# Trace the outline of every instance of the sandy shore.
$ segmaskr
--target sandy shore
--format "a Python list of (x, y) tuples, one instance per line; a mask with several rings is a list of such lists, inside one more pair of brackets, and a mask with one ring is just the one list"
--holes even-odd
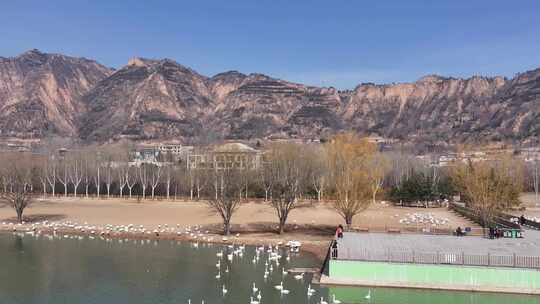
[[(220, 217), (209, 209), (203, 202), (179, 201), (146, 201), (139, 203), (135, 200), (68, 198), (58, 197), (38, 200), (25, 210), (25, 226), (15, 226), (20, 231), (31, 229), (37, 223), (36, 227), (43, 233), (53, 233), (53, 227), (43, 227), (42, 222), (55, 223), (58, 233), (90, 233), (93, 229), (95, 234), (110, 237), (153, 238), (186, 239), (200, 241), (222, 242)], [(330, 204), (316, 203), (310, 207), (293, 210), (288, 220), (289, 224), (285, 234), (281, 235), (274, 233), (277, 226), (277, 218), (274, 211), (268, 204), (251, 202), (242, 205), (232, 219), (233, 236), (226, 241), (255, 245), (284, 244), (290, 240), (300, 240), (303, 244), (302, 249), (315, 254), (320, 259), (324, 258), (329, 242), (333, 236), (334, 226), (344, 222)], [(407, 225), (400, 223), (401, 219), (412, 213), (430, 213), (435, 217), (448, 219), (449, 223), (440, 228), (452, 229), (458, 226), (473, 226), (470, 222), (443, 208), (430, 209), (416, 208), (405, 208), (376, 204), (355, 218), (353, 226), (383, 231), (388, 228), (419, 229), (427, 225)], [(8, 223), (15, 220), (14, 211), (6, 206), (0, 206), (0, 225), (0, 229), (11, 230), (14, 226)], [(145, 231), (111, 231), (105, 235), (106, 225), (125, 226), (132, 224), (135, 228), (144, 227)], [(186, 227), (200, 226), (200, 233), (195, 240), (193, 235), (185, 234)], [(81, 231), (80, 227), (93, 228)], [(78, 230), (69, 226), (79, 226)]]

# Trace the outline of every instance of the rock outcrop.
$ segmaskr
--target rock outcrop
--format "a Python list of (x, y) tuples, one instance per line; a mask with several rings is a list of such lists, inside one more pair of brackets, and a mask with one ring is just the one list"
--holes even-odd
[(74, 136), (78, 136), (77, 122), (81, 113), (85, 113), (84, 106), (81, 102), (81, 97), (95, 86), (98, 82), (111, 74), (112, 70), (93, 61), (82, 58), (75, 58), (57, 54), (46, 54), (36, 50), (31, 50), (13, 58), (0, 58), (0, 135), (4, 136), (27, 137), (42, 137), (51, 134)]

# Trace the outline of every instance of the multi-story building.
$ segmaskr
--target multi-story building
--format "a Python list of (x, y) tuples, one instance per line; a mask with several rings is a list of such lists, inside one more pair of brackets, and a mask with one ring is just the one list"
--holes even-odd
[(227, 168), (250, 169), (255, 169), (260, 166), (262, 159), (262, 152), (258, 150), (241, 143), (227, 143), (198, 151), (189, 155), (187, 165), (189, 169), (220, 169)]

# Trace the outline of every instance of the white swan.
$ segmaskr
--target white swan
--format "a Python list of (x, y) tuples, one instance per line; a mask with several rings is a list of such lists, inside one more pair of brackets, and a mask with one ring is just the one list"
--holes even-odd
[(301, 280), (303, 278), (304, 274), (305, 273), (300, 273), (302, 274), (296, 275), (295, 274), (294, 279), (299, 280)]
[(228, 291), (225, 286), (224, 284), (222, 287), (222, 294), (225, 295)]
[(253, 297), (250, 297), (250, 304), (259, 304), (259, 302), (254, 300)]
[(252, 290), (254, 294), (258, 291), (258, 287), (257, 289), (255, 282), (253, 282), (252, 289)]
[(313, 295), (315, 293), (315, 289), (312, 289), (310, 284), (308, 284), (308, 286), (307, 293), (308, 297)]
[(274, 288), (278, 290), (282, 290), (283, 288), (283, 282), (281, 281), (280, 285), (275, 285)]
[(336, 299), (335, 296), (335, 294), (331, 295), (333, 296), (332, 299), (332, 303), (335, 304), (341, 304), (341, 301)]
[(220, 276), (220, 271), (218, 271), (218, 273), (215, 277), (216, 279), (220, 279), (221, 275)]
[(365, 299), (369, 300), (370, 298), (371, 300), (371, 288), (370, 290), (369, 288), (368, 293), (365, 297)]
[(320, 302), (320, 304), (329, 304), (325, 301), (324, 301), (323, 297), (321, 297)]
[(260, 301), (262, 297), (261, 293), (259, 290), (257, 297), (258, 300)]

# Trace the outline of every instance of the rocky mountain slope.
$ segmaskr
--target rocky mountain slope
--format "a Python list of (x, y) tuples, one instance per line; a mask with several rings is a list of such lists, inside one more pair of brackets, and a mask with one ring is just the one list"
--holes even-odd
[(520, 74), (510, 80), (500, 77), (473, 77), (466, 79), (427, 76), (415, 82), (386, 85), (362, 84), (349, 91), (338, 91), (333, 88), (319, 88), (289, 82), (260, 74), (244, 74), (232, 71), (206, 77), (171, 60), (132, 59), (124, 68), (114, 71), (89, 60), (43, 53), (34, 50), (13, 58), (0, 58), (0, 131), (4, 134), (43, 136), (50, 133), (74, 136), (90, 141), (116, 140), (125, 137), (135, 139), (178, 139), (186, 141), (205, 136), (234, 139), (265, 138), (321, 138), (341, 130), (353, 130), (366, 134), (411, 142), (446, 143), (486, 141), (537, 141), (540, 130), (540, 69)]
[(51, 134), (78, 136), (77, 122), (81, 113), (85, 113), (84, 106), (81, 102), (81, 97), (91, 89), (102, 79), (110, 75), (113, 71), (93, 61), (82, 58), (76, 58), (55, 54), (46, 54), (33, 49), (13, 58), (0, 58), (0, 135), (5, 136), (28, 137), (42, 137)]

